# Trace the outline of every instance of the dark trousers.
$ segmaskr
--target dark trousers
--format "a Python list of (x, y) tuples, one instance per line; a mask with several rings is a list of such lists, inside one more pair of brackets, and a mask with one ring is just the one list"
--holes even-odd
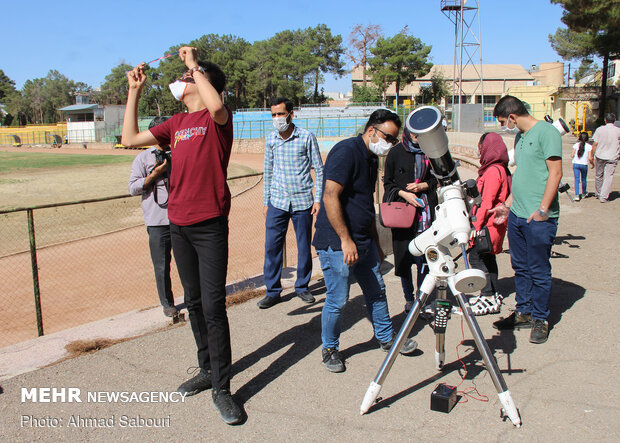
[(518, 217), (514, 213), (510, 212), (508, 220), (508, 236), (510, 248), (511, 262), (515, 274), (516, 306), (517, 311), (527, 314), (531, 313), (533, 319), (542, 320), (547, 320), (549, 313), (549, 303), (552, 285), (552, 279), (550, 258), (552, 246), (556, 236), (558, 222), (558, 218), (550, 218), (544, 221), (531, 220), (528, 224), (527, 219)]
[(229, 326), (225, 304), (226, 292), (225, 288), (228, 256), (228, 221), (226, 217), (217, 217), (189, 226), (179, 226), (171, 223), (170, 227), (175, 259), (184, 291), (185, 303), (188, 310), (191, 326), (197, 347), (198, 365), (203, 369), (212, 371), (213, 389), (230, 389), (231, 367), (231, 350)]
[(486, 286), (481, 291), (481, 296), (492, 296), (496, 293), (498, 293), (498, 267), (496, 257), (493, 253), (481, 253), (476, 250), (475, 246), (468, 254), (469, 263), (472, 268), (481, 270), (486, 273), (487, 281)]
[(266, 219), (265, 252), (264, 265), (264, 279), (266, 287), (266, 295), (272, 297), (278, 297), (282, 291), (281, 280), (283, 257), (283, 247), (286, 237), (289, 221), (292, 220), (296, 236), (298, 253), (297, 272), (295, 287), (296, 292), (300, 293), (308, 290), (308, 285), (311, 277), (312, 269), (311, 244), (312, 228), (312, 218), (311, 209), (290, 212), (281, 210), (268, 204)]
[(147, 226), (147, 232), (149, 236), (149, 244), (151, 257), (153, 265), (157, 290), (160, 302), (163, 307), (174, 307), (174, 297), (171, 288), (170, 270), (171, 258), (171, 244), (170, 229), (169, 225), (164, 225), (160, 226)]

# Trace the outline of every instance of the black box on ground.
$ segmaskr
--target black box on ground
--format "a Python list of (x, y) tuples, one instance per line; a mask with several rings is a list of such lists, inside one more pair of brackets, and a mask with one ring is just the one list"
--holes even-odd
[(431, 410), (447, 413), (449, 413), (456, 403), (457, 401), (456, 387), (447, 385), (442, 383), (437, 385), (435, 389), (431, 395)]

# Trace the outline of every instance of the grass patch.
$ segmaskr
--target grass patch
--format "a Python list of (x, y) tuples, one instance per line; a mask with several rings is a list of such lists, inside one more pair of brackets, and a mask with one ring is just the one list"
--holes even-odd
[(265, 289), (247, 288), (236, 292), (226, 297), (226, 306), (228, 307), (233, 305), (240, 304), (255, 298), (265, 296)]
[(92, 353), (111, 346), (118, 343), (128, 340), (128, 338), (116, 339), (114, 340), (110, 339), (98, 338), (91, 340), (78, 340), (70, 343), (65, 346), (65, 349), (70, 353), (69, 358), (75, 357), (81, 355)]
[(60, 168), (82, 166), (102, 165), (124, 163), (131, 163), (135, 156), (115, 155), (96, 155), (74, 154), (66, 154), (28, 153), (0, 152), (0, 162), (4, 173), (25, 170), (48, 168)]

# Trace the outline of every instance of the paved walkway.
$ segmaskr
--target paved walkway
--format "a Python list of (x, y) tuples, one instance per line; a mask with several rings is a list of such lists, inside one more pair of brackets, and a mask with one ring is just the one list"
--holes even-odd
[[(91, 402), (95, 392), (114, 393), (172, 392), (187, 377), (186, 369), (195, 363), (195, 349), (189, 325), (167, 326), (158, 310), (122, 316), (77, 329), (69, 335), (55, 334), (0, 351), (0, 426), (3, 441), (49, 440), (204, 441), (495, 441), (619, 441), (619, 412), (613, 382), (620, 372), (619, 344), (616, 336), (619, 263), (617, 256), (618, 221), (620, 212), (620, 178), (615, 178), (611, 202), (602, 204), (592, 197), (572, 204), (565, 193), (561, 195), (562, 213), (552, 260), (554, 278), (550, 338), (545, 345), (529, 344), (527, 331), (497, 333), (490, 325), (499, 315), (478, 317), (479, 324), (496, 358), (523, 419), (523, 428), (517, 429), (499, 418), (500, 407), (495, 390), (460, 316), (450, 320), (446, 340), (446, 368), (439, 374), (433, 364), (434, 335), (421, 321), (414, 329), (420, 350), (416, 355), (397, 359), (383, 387), (381, 400), (367, 415), (359, 416), (359, 403), (385, 356), (372, 336), (359, 287), (353, 285), (341, 336), (341, 349), (347, 361), (347, 372), (340, 374), (327, 373), (320, 361), (320, 315), (324, 297), (322, 280), (313, 281), (312, 291), (319, 301), (310, 307), (294, 297), (266, 311), (259, 311), (252, 301), (229, 308), (233, 350), (233, 392), (248, 414), (245, 424), (231, 428), (222, 422), (212, 405), (209, 392), (177, 402)], [(145, 322), (128, 335), (140, 334), (161, 325), (164, 329), (95, 352), (34, 370), (59, 358), (52, 349), (62, 349), (64, 342), (114, 333), (118, 338), (139, 321)], [(460, 384), (460, 391), (474, 386), (489, 402), (470, 400), (455, 407), (449, 415), (429, 410), (430, 395), (436, 383)], [(22, 390), (38, 387), (80, 388), (82, 403), (22, 401)], [(404, 320), (400, 283), (387, 265), (385, 277), (391, 313), (397, 326)], [(500, 315), (508, 315), (514, 304), (514, 291), (508, 253), (498, 256), (501, 289), (509, 296)], [(569, 155), (571, 140), (565, 140), (564, 180), (574, 186)], [(468, 371), (464, 373), (455, 348), (464, 337), (465, 342), (457, 350)], [(593, 191), (593, 171), (589, 172), (589, 188)]]

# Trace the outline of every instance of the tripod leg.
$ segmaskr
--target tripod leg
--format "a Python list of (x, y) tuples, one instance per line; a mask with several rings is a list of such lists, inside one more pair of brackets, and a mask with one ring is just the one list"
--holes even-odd
[(483, 336), (479, 326), (467, 301), (463, 293), (458, 292), (454, 286), (453, 277), (450, 281), (450, 287), (461, 307), (465, 319), (472, 334), (478, 350), (482, 357), (486, 367), (497, 390), (499, 399), (505, 412), (515, 427), (520, 427), (521, 421), (519, 414), (497, 363), (489, 348), (487, 343)]
[[(443, 332), (435, 332), (436, 341), (435, 356), (436, 369), (440, 371), (443, 367), (445, 362), (445, 328), (443, 328)], [(440, 281), (440, 282), (437, 288), (437, 300), (447, 300), (447, 286), (444, 281)], [(436, 314), (435, 319), (435, 325), (438, 320)]]
[(391, 348), (374, 380), (371, 382), (360, 407), (360, 414), (365, 414), (375, 401), (380, 392), (382, 385), (388, 374), (403, 344), (406, 339), (419, 315), (421, 308), (434, 288), (435, 284), (435, 277), (428, 275), (423, 282), (419, 297), (417, 297), (403, 325), (399, 331)]

